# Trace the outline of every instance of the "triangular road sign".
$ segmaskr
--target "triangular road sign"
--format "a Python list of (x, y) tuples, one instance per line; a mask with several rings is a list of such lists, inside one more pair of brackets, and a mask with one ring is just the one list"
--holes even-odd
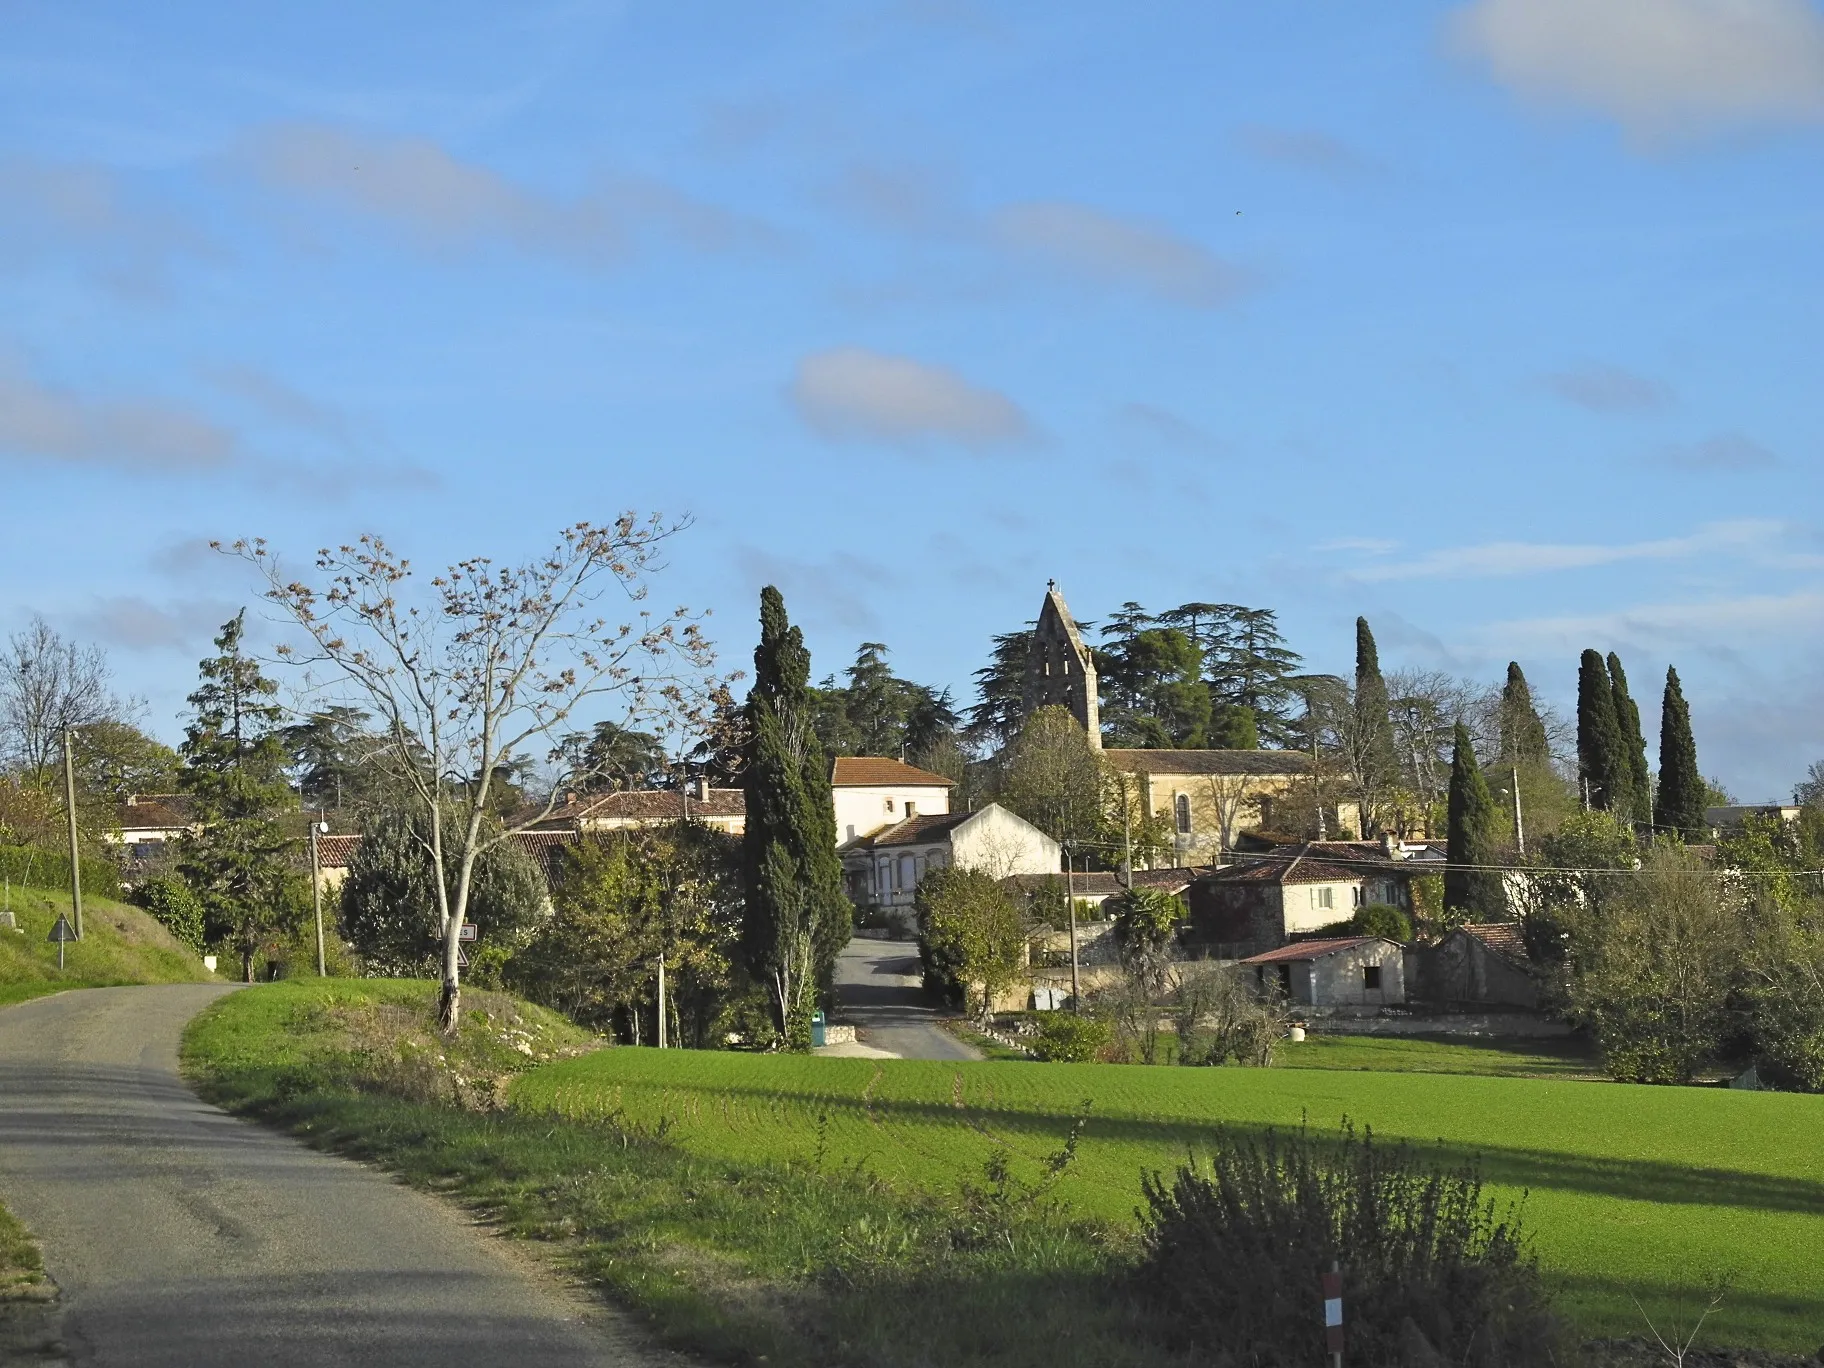
[(60, 914), (50, 933), (47, 937), (47, 941), (54, 943), (74, 942), (78, 938), (66, 915)]
[(467, 968), (469, 964), (469, 960), (463, 947), (459, 943), (457, 958), (457, 964), (459, 968)]

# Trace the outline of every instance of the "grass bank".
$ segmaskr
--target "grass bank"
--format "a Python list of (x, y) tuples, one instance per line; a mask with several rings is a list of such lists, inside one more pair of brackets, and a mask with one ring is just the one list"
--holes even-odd
[[(784, 1160), (710, 1153), (670, 1143), (670, 1122), (605, 1111), (564, 1121), (502, 1105), (542, 1059), (582, 1047), (555, 1019), (499, 996), (471, 993), (461, 1040), (444, 1043), (430, 1031), (430, 984), (300, 980), (252, 988), (217, 1002), (193, 1023), (184, 1040), (185, 1065), (206, 1097), (294, 1131), (321, 1147), (381, 1163), (420, 1187), (455, 1195), (517, 1235), (558, 1241), (579, 1271), (646, 1315), (669, 1341), (742, 1363), (1033, 1368), (1180, 1368), (1191, 1361), (1157, 1343), (1147, 1318), (1123, 1290), (1133, 1233), (1101, 1221), (1060, 1219), (1029, 1193), (1041, 1166), (1021, 1164), (1005, 1185), (988, 1184), (978, 1169), (938, 1189), (890, 1182), (819, 1143), (813, 1117), (801, 1152)], [(688, 1052), (651, 1052), (662, 1060), (684, 1061)]]
[(47, 1289), (40, 1250), (25, 1227), (0, 1204), (0, 1303), (22, 1299), (36, 1298)]
[(58, 916), (69, 912), (70, 898), (68, 891), (12, 886), (7, 895), (18, 930), (0, 929), (0, 1005), (70, 988), (131, 984), (205, 981), (212, 978), (195, 952), (178, 941), (142, 909), (102, 897), (84, 897), (84, 939), (65, 946), (65, 967), (59, 971), (57, 948), (47, 938)]
[[(1695, 1088), (1654, 1088), (1523, 1077), (1320, 1069), (1192, 1069), (988, 1062), (974, 1064), (661, 1052), (622, 1048), (535, 1070), (513, 1083), (510, 1096), (519, 1110), (661, 1131), (668, 1143), (707, 1162), (781, 1166), (812, 1163), (869, 1174), (898, 1189), (940, 1189), (966, 1182), (994, 1154), (1007, 1154), (1030, 1172), (1058, 1148), (1087, 1103), (1079, 1157), (1055, 1191), (1072, 1210), (1115, 1231), (1133, 1230), (1142, 1171), (1169, 1169), (1204, 1144), (1214, 1123), (1334, 1128), (1345, 1116), (1387, 1138), (1407, 1138), (1458, 1161), (1476, 1157), (1493, 1185), (1526, 1203), (1526, 1220), (1565, 1309), (1589, 1335), (1634, 1335), (1643, 1329), (1635, 1298), (1659, 1319), (1701, 1302), (1707, 1283), (1725, 1277), (1733, 1288), (1706, 1330), (1714, 1342), (1809, 1353), (1824, 1337), (1824, 1281), (1816, 1272), (1824, 1234), (1824, 1098)], [(1380, 1041), (1349, 1041), (1337, 1056), (1378, 1057)]]

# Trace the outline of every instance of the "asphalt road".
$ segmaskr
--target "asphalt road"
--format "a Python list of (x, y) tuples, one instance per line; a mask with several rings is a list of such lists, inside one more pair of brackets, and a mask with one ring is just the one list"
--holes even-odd
[(376, 1368), (623, 1368), (681, 1362), (647, 1346), (631, 1323), (567, 1287), (508, 1242), (470, 1224), (457, 1210), (355, 1163), (319, 1153), (200, 1102), (178, 1078), (176, 1050), (181, 1029), (191, 1016), (226, 989), (213, 984), (75, 991), (0, 1010), (0, 1197), (43, 1241), (47, 1270), (61, 1288), (61, 1332), (68, 1363), (146, 1368), (275, 1368), (372, 1365)]
[(941, 1016), (923, 994), (921, 969), (916, 947), (908, 943), (857, 937), (840, 952), (833, 976), (842, 1019), (854, 1022), (865, 1046), (892, 1056), (911, 1059), (971, 1060), (983, 1057), (941, 1027)]

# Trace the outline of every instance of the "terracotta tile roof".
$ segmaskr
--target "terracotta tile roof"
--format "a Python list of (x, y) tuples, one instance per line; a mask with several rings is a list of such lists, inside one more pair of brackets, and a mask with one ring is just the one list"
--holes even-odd
[(1296, 751), (1210, 749), (1186, 750), (1106, 748), (1102, 753), (1115, 768), (1126, 772), (1162, 775), (1228, 775), (1258, 777), (1300, 776), (1309, 772), (1311, 762), (1308, 756)]
[(924, 787), (933, 786), (954, 787), (954, 781), (937, 774), (922, 770), (896, 759), (881, 757), (840, 756), (834, 759), (831, 782), (834, 787), (857, 786), (907, 786)]
[(318, 862), (320, 867), (325, 869), (346, 868), (362, 839), (361, 834), (347, 835), (325, 835), (318, 838)]
[(1379, 937), (1359, 936), (1351, 937), (1300, 941), (1241, 960), (1245, 964), (1259, 964), (1304, 961), (1374, 943), (1397, 944)]
[[(534, 830), (571, 830), (578, 822), (603, 821), (676, 821), (684, 815), (685, 803), (678, 789), (652, 790), (621, 790), (601, 795), (582, 795), (553, 809), (548, 817), (537, 818), (543, 806), (522, 812), (516, 820), (534, 822)], [(737, 788), (712, 788), (704, 799), (691, 792), (688, 805), (690, 816), (700, 818), (742, 818), (746, 810), (745, 790)]]
[(943, 839), (952, 830), (976, 814), (963, 813), (919, 815), (885, 826), (845, 844), (844, 849), (874, 848), (929, 843)]
[(121, 829), (185, 829), (194, 823), (194, 800), (188, 794), (136, 794), (116, 807), (116, 822)]
[(1525, 963), (1529, 958), (1525, 947), (1520, 924), (1516, 922), (1465, 924), (1459, 929), (1480, 941), (1491, 950), (1519, 963)]

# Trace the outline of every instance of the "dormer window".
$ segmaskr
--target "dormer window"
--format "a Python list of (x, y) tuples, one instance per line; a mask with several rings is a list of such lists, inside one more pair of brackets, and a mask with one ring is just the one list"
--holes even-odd
[(895, 811), (895, 800), (890, 795), (884, 799), (884, 809), (886, 813), (891, 814)]

